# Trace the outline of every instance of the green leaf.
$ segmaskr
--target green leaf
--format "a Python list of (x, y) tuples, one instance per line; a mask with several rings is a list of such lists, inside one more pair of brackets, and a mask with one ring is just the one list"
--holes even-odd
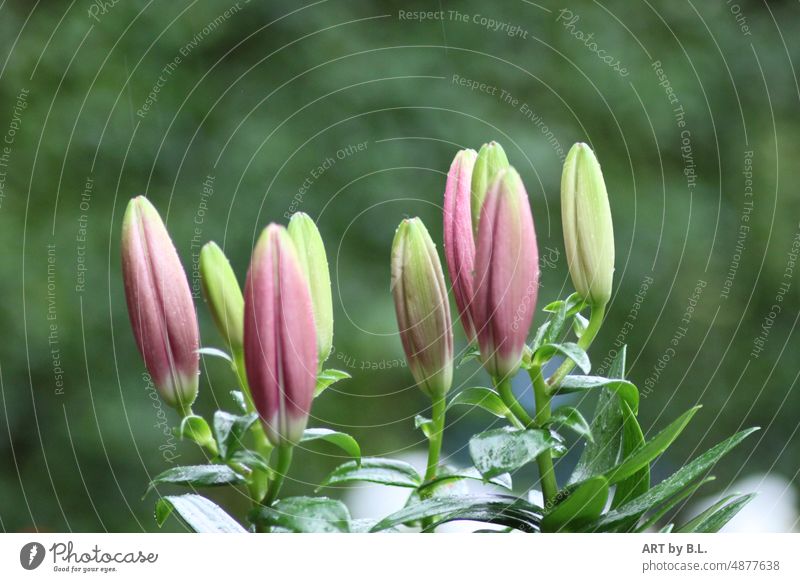
[(565, 303), (567, 307), (567, 316), (569, 317), (573, 316), (583, 309), (586, 305), (581, 296), (577, 293), (573, 293), (565, 300), (558, 300), (550, 303), (543, 308), (543, 311), (553, 313), (557, 312)]
[(567, 319), (568, 304), (565, 301), (554, 313), (550, 320), (550, 324), (547, 329), (542, 341), (542, 345), (551, 344), (557, 344), (564, 330)]
[(506, 427), (477, 434), (470, 439), (469, 448), (471, 457), (475, 466), (485, 479), (489, 479), (498, 475), (516, 470), (520, 467), (535, 460), (538, 455), (545, 451), (561, 446), (546, 430), (538, 429), (523, 430)]
[(667, 524), (667, 525), (660, 529), (658, 533), (672, 533), (673, 527), (674, 529), (674, 524), (672, 523)]
[(336, 446), (342, 450), (355, 460), (357, 464), (361, 462), (361, 451), (357, 440), (348, 434), (324, 428), (313, 428), (311, 429), (306, 429), (300, 442), (307, 442), (317, 440), (322, 440), (330, 443)]
[(258, 414), (254, 413), (242, 416), (230, 414), (224, 411), (219, 410), (215, 412), (213, 421), (214, 427), (213, 429), (218, 448), (219, 454), (223, 459), (229, 459), (231, 454), (237, 450), (243, 448), (243, 442), (244, 436), (247, 431), (258, 418)]
[[(596, 442), (588, 442), (569, 480), (571, 484), (583, 481), (593, 476), (603, 474), (617, 464), (620, 453), (622, 433), (622, 415), (617, 394), (606, 388), (601, 388), (597, 403), (591, 429)], [(626, 352), (626, 346), (623, 345), (612, 362), (609, 371), (609, 377), (616, 379), (624, 379)]]
[(174, 510), (193, 531), (200, 533), (246, 533), (246, 530), (221, 508), (209, 500), (199, 495), (193, 494), (187, 494), (178, 496), (165, 496), (157, 502), (155, 512), (157, 524), (161, 527), (166, 519)]
[(717, 533), (726, 524), (748, 503), (755, 497), (755, 493), (749, 494), (735, 494), (724, 498), (676, 530), (675, 533)]
[(188, 415), (182, 419), (181, 423), (178, 430), (178, 434), (180, 438), (187, 438), (202, 446), (206, 446), (210, 444), (214, 445), (214, 440), (211, 429), (205, 419), (196, 415)]
[(485, 387), (471, 387), (462, 390), (455, 395), (448, 404), (447, 408), (458, 405), (463, 405), (476, 406), (481, 408), (500, 418), (505, 418), (510, 412), (508, 408), (503, 402), (500, 396), (495, 390)]
[(591, 365), (587, 352), (577, 344), (569, 341), (564, 343), (545, 343), (537, 349), (534, 355), (534, 359), (540, 362), (544, 362), (553, 356), (558, 353), (572, 360), (584, 373), (588, 373), (591, 369)]
[(416, 415), (414, 419), (415, 424), (415, 428), (420, 429), (423, 433), (426, 438), (430, 439), (431, 434), (433, 429), (433, 424), (432, 420), (421, 415)]
[[(429, 493), (434, 494), (436, 490), (458, 481), (466, 479), (486, 482), (478, 470), (471, 466), (470, 468), (437, 475), (436, 477), (422, 484), (418, 489), (418, 493), (422, 496)], [(511, 490), (513, 486), (511, 477), (507, 472), (487, 480), (491, 484)]]
[(618, 394), (622, 399), (626, 401), (634, 413), (638, 413), (639, 397), (638, 390), (635, 385), (628, 381), (622, 379), (606, 378), (598, 376), (572, 375), (568, 375), (557, 389), (556, 394), (565, 394), (579, 392), (583, 392), (599, 388), (606, 388)]
[(589, 323), (589, 320), (579, 313), (574, 316), (573, 322), (573, 331), (578, 339), (580, 339), (587, 328)]
[(567, 491), (568, 496), (545, 515), (542, 521), (542, 532), (575, 532), (580, 531), (586, 526), (598, 518), (602, 512), (608, 499), (609, 485), (608, 481), (602, 476), (596, 476), (576, 485), (572, 489)]
[(247, 406), (244, 394), (238, 390), (231, 390), (230, 393), (240, 411), (243, 413), (247, 413)]
[(458, 363), (457, 368), (459, 368), (470, 361), (476, 359), (480, 356), (479, 348), (477, 344), (471, 344), (466, 348), (463, 356)]
[(569, 406), (563, 406), (553, 411), (549, 424), (554, 424), (568, 428), (580, 436), (584, 437), (591, 442), (594, 440), (588, 423), (581, 413), (576, 408)]
[(416, 488), (422, 483), (422, 479), (415, 469), (409, 464), (399, 460), (363, 457), (360, 465), (355, 461), (350, 461), (339, 466), (331, 472), (317, 489), (327, 486), (348, 484), (355, 482), (368, 482), (391, 486)]
[(194, 465), (192, 466), (181, 466), (169, 468), (152, 479), (148, 486), (147, 493), (158, 485), (167, 484), (196, 487), (208, 487), (243, 483), (245, 479), (226, 465)]
[(351, 378), (350, 374), (344, 371), (333, 369), (327, 369), (319, 373), (316, 383), (314, 398), (318, 397), (328, 388), (335, 383), (342, 380)]
[(279, 528), (284, 531), (300, 533), (348, 533), (350, 529), (350, 515), (346, 506), (340, 501), (323, 497), (291, 497), (280, 500), (270, 507), (259, 507), (250, 513), (251, 522), (266, 526)]
[(660, 432), (643, 446), (636, 450), (619, 464), (605, 474), (610, 484), (614, 484), (632, 475), (647, 465), (671, 445), (701, 406), (694, 406)]
[(270, 473), (271, 471), (268, 461), (264, 456), (257, 452), (247, 449), (243, 450), (239, 450), (234, 452), (229, 460), (230, 462), (242, 464), (252, 469), (256, 469)]
[(222, 350), (217, 348), (210, 347), (199, 348), (198, 353), (201, 355), (220, 358), (225, 360), (231, 364), (233, 364), (233, 360), (229, 354)]
[[(629, 477), (618, 483), (616, 488), (611, 507), (615, 508), (632, 499), (646, 492), (650, 487), (650, 465), (646, 465)], [(620, 403), (622, 408), (623, 418), (622, 453), (622, 457), (626, 458), (640, 448), (645, 446), (645, 438), (638, 422), (627, 402), (621, 399)]]
[(610, 511), (600, 518), (594, 525), (595, 529), (605, 530), (633, 516), (640, 516), (649, 510), (658, 506), (666, 500), (693, 484), (696, 479), (707, 471), (718, 462), (721, 458), (759, 428), (751, 428), (740, 432), (720, 443), (667, 478), (644, 494), (615, 509)]
[[(715, 480), (715, 476), (709, 476), (695, 482), (670, 498), (658, 507), (657, 511), (652, 514), (645, 523), (637, 527), (635, 531), (640, 533), (645, 532), (652, 527), (665, 515), (679, 503), (688, 498), (698, 489), (707, 483)], [(636, 515), (632, 520), (637, 523), (639, 519)]]
[(383, 531), (410, 522), (414, 522), (430, 518), (440, 518), (429, 530), (443, 523), (456, 520), (473, 520), (504, 525), (525, 531), (538, 531), (542, 509), (523, 500), (510, 496), (460, 496), (458, 497), (444, 497), (428, 499), (406, 507), (378, 522), (370, 531), (374, 532)]
[(551, 323), (550, 320), (548, 320), (538, 328), (533, 340), (530, 345), (530, 349), (533, 354), (545, 343), (544, 339), (547, 334), (549, 328)]

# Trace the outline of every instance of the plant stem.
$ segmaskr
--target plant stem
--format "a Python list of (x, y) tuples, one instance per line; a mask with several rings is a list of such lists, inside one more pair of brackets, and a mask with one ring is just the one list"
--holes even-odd
[(503, 402), (511, 411), (521, 425), (517, 428), (530, 428), (535, 426), (535, 421), (518, 402), (513, 394), (511, 380), (509, 377), (499, 380), (495, 379), (495, 383), (499, 394)]
[[(589, 323), (583, 334), (578, 340), (577, 345), (584, 350), (588, 350), (591, 344), (598, 332), (602, 324), (605, 312), (605, 305), (599, 305), (597, 306), (592, 306)], [(547, 381), (546, 386), (546, 390), (548, 394), (552, 394), (560, 385), (564, 379), (574, 368), (575, 362), (568, 358), (566, 358), (559, 367)]]
[[(537, 427), (544, 428), (550, 419), (551, 415), (551, 398), (548, 394), (547, 388), (542, 375), (540, 365), (535, 365), (530, 368), (529, 372), (533, 385), (536, 404), (536, 415), (534, 421)], [(551, 452), (547, 450), (537, 456), (537, 463), (539, 470), (543, 496), (546, 508), (552, 504), (558, 492), (558, 485), (556, 480)]]
[(425, 477), (425, 481), (430, 481), (436, 477), (440, 457), (445, 420), (446, 404), (444, 396), (439, 397), (434, 397), (432, 403), (432, 431), (429, 440), (429, 446), (427, 466)]
[(270, 485), (266, 496), (263, 501), (263, 504), (268, 507), (275, 501), (280, 490), (285, 477), (291, 464), (293, 449), (292, 445), (283, 444), (277, 448), (277, 461), (274, 470), (275, 475)]

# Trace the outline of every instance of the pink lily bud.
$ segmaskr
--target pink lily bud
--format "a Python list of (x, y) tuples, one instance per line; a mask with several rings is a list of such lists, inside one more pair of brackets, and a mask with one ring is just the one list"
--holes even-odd
[(276, 224), (270, 224), (261, 234), (253, 253), (245, 287), (244, 342), (245, 367), (254, 403), (259, 413), (267, 435), (273, 445), (296, 444), (302, 437), (306, 426), (315, 388), (318, 362), (317, 341), (310, 290), (294, 245), (286, 229)]
[(124, 215), (121, 240), (123, 277), (129, 315), (137, 346), (154, 383), (164, 401), (169, 405), (184, 413), (188, 411), (198, 392), (199, 372), (199, 335), (197, 319), (188, 282), (176, 250), (156, 209), (145, 197), (139, 196), (130, 201)]
[(501, 379), (511, 375), (518, 369), (535, 310), (539, 281), (538, 251), (533, 220), (526, 191), (519, 175), (512, 167), (500, 173), (488, 191), (482, 209), (477, 242), (475, 276), (475, 298), (473, 304), (473, 316), (484, 366), (492, 377)]
[(442, 399), (452, 385), (453, 363), (453, 338), (449, 302), (440, 261), (435, 246), (420, 218), (405, 219), (398, 228), (393, 242), (391, 262), (391, 285), (400, 335), (410, 370), (419, 387), (425, 394), (434, 399)]
[(447, 266), (462, 325), (470, 342), (475, 339), (475, 330), (470, 311), (473, 298), (473, 275), (475, 256), (475, 245), (472, 226), (471, 209), (472, 198), (471, 193), (472, 175), (478, 153), (471, 149), (465, 149), (458, 152), (451, 164), (447, 179), (444, 197), (444, 247)]

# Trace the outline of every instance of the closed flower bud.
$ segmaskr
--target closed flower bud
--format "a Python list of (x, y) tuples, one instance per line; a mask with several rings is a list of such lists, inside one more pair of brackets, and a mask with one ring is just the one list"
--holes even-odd
[(472, 202), (471, 206), (473, 231), (477, 237), (483, 203), (489, 188), (495, 181), (498, 174), (509, 167), (508, 159), (501, 145), (495, 142), (490, 142), (481, 147), (473, 169), (471, 186), (472, 194)]
[(610, 299), (612, 288), (615, 255), (613, 225), (605, 183), (600, 166), (593, 151), (586, 144), (577, 143), (569, 151), (563, 169), (561, 189), (562, 222), (569, 269), (575, 289), (588, 303), (598, 306), (605, 305)]
[(320, 367), (324, 363), (331, 351), (333, 339), (333, 314), (331, 286), (328, 263), (325, 248), (319, 232), (314, 222), (307, 214), (299, 212), (293, 215), (288, 226), (288, 231), (294, 243), (302, 269), (308, 280), (313, 308)]
[(539, 279), (538, 252), (533, 221), (526, 191), (518, 173), (511, 168), (500, 173), (488, 192), (483, 207), (476, 249), (475, 295), (473, 313), (482, 360), (486, 369), (493, 378), (502, 379), (512, 374), (518, 369), (534, 313), (538, 292)]
[(235, 275), (227, 258), (217, 244), (209, 241), (201, 250), (199, 262), (202, 289), (217, 328), (233, 352), (242, 350), (243, 334), (243, 323), (244, 303), (242, 293)]
[(306, 426), (315, 387), (318, 362), (316, 336), (309, 287), (292, 240), (285, 228), (272, 223), (262, 232), (253, 253), (244, 292), (244, 354), (247, 376), (254, 403), (260, 415), (268, 438), (276, 446), (298, 443)]
[(127, 305), (135, 340), (154, 384), (165, 403), (186, 414), (198, 393), (199, 371), (199, 335), (197, 319), (188, 282), (176, 250), (157, 211), (145, 197), (140, 196), (130, 200), (124, 216), (122, 230), (122, 266)]
[(469, 340), (474, 340), (475, 332), (470, 311), (473, 297), (473, 275), (475, 255), (475, 246), (471, 218), (471, 186), (473, 170), (477, 156), (474, 150), (467, 149), (459, 151), (451, 164), (447, 179), (444, 200), (444, 247), (447, 266), (462, 324)]
[(393, 242), (391, 262), (391, 285), (401, 340), (411, 372), (417, 384), (430, 398), (441, 399), (451, 387), (453, 368), (453, 339), (449, 303), (441, 265), (435, 246), (421, 220), (414, 218), (402, 222), (398, 228)]

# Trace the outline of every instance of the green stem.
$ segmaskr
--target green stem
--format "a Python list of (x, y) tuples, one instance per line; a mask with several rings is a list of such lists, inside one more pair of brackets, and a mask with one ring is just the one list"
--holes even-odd
[[(534, 421), (536, 426), (544, 429), (551, 417), (551, 398), (541, 372), (541, 366), (535, 365), (530, 368), (529, 372), (533, 385), (536, 404), (536, 415)], [(558, 492), (558, 487), (551, 452), (547, 450), (537, 456), (537, 461), (544, 500), (546, 509), (552, 504)]]
[(439, 461), (441, 451), (446, 409), (446, 402), (444, 396), (434, 398), (432, 404), (432, 430), (429, 439), (429, 445), (427, 467), (425, 478), (426, 483), (436, 477)]
[(291, 464), (293, 449), (292, 445), (283, 444), (277, 448), (277, 461), (274, 470), (275, 475), (270, 485), (266, 496), (263, 501), (263, 505), (269, 507), (276, 499)]
[(499, 394), (503, 402), (513, 414), (517, 422), (513, 424), (519, 428), (529, 428), (535, 426), (534, 419), (527, 413), (522, 405), (518, 402), (513, 394), (512, 387), (511, 378), (507, 377), (501, 380), (494, 379)]
[[(588, 350), (591, 344), (598, 332), (602, 324), (605, 312), (605, 305), (599, 305), (597, 306), (592, 306), (589, 323), (583, 334), (578, 340), (577, 345), (584, 350)], [(547, 389), (547, 393), (552, 394), (561, 384), (566, 376), (573, 370), (575, 363), (572, 359), (566, 358), (559, 367), (547, 381), (546, 385)]]

